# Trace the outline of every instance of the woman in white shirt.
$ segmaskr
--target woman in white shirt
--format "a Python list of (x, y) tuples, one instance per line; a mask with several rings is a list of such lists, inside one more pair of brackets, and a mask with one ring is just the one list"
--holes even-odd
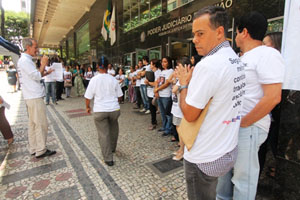
[(160, 111), (163, 123), (163, 124), (162, 128), (158, 130), (164, 132), (162, 136), (167, 136), (172, 133), (172, 113), (171, 115), (172, 100), (171, 95), (172, 97), (172, 89), (169, 81), (167, 81), (172, 74), (174, 70), (172, 68), (172, 62), (170, 57), (163, 57), (162, 60), (162, 67), (163, 69), (159, 76), (156, 86), (154, 90), (154, 93), (158, 93), (159, 94), (155, 96), (158, 97), (158, 104)]
[(91, 67), (89, 65), (88, 70), (89, 71), (85, 72), (84, 76), (85, 88), (87, 88), (91, 79), (93, 78), (94, 74), (94, 72), (93, 72)]
[(123, 104), (124, 102), (124, 97), (126, 89), (127, 89), (125, 85), (125, 77), (124, 72), (122, 68), (119, 68), (118, 73), (119, 74), (114, 77), (119, 81), (119, 84), (123, 93), (122, 99), (120, 103)]

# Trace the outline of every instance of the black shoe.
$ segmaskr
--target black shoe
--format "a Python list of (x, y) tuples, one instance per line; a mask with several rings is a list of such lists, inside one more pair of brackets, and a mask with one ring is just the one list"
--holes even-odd
[(32, 153), (31, 156), (34, 156), (35, 154), (36, 153)]
[(45, 153), (41, 155), (35, 157), (38, 158), (42, 158), (48, 156), (50, 156), (56, 154), (56, 151), (52, 151), (47, 149)]
[(160, 128), (159, 130), (158, 128), (158, 132), (164, 132), (165, 131), (164, 128)]
[(162, 135), (163, 137), (168, 136), (171, 134), (164, 132)]
[(105, 161), (105, 164), (109, 166), (113, 166), (114, 165), (114, 161)]

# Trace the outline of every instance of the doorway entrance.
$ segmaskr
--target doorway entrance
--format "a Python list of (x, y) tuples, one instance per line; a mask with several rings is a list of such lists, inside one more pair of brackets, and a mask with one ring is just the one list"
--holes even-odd
[(167, 55), (173, 59), (176, 63), (176, 59), (177, 60), (184, 56), (186, 56), (190, 57), (192, 54), (192, 45), (193, 47), (191, 40), (182, 39), (180, 38), (168, 37), (167, 51)]

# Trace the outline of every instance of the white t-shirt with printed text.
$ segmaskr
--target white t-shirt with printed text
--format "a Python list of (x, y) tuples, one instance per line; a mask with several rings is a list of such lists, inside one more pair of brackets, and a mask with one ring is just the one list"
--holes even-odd
[[(158, 81), (158, 86), (161, 86), (162, 85), (167, 81), (174, 71), (173, 69), (166, 69), (161, 72), (158, 80), (159, 82)], [(167, 88), (163, 88), (165, 89), (159, 91), (159, 96), (162, 97), (171, 97), (172, 93), (172, 85), (170, 84)]]
[(188, 87), (186, 102), (189, 105), (199, 109), (203, 109), (211, 98), (213, 98), (205, 118), (199, 131), (196, 139), (190, 151), (188, 151), (185, 147), (184, 158), (191, 163), (206, 163), (214, 161), (231, 151), (237, 146), (238, 140), (238, 133), (240, 125), (241, 113), (245, 82), (245, 76), (242, 63), (231, 47), (223, 47), (212, 55), (204, 58), (199, 62), (197, 64), (193, 72), (191, 80)]

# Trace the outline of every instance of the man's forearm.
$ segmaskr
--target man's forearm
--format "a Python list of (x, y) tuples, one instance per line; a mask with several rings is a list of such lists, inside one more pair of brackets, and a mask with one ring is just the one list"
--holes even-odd
[(281, 98), (281, 84), (275, 84), (271, 85), (267, 85), (263, 86), (264, 88), (264, 96), (263, 97), (249, 113), (243, 117), (241, 123), (241, 127), (247, 127), (253, 124), (258, 121), (271, 112), (272, 109), (280, 102)]

